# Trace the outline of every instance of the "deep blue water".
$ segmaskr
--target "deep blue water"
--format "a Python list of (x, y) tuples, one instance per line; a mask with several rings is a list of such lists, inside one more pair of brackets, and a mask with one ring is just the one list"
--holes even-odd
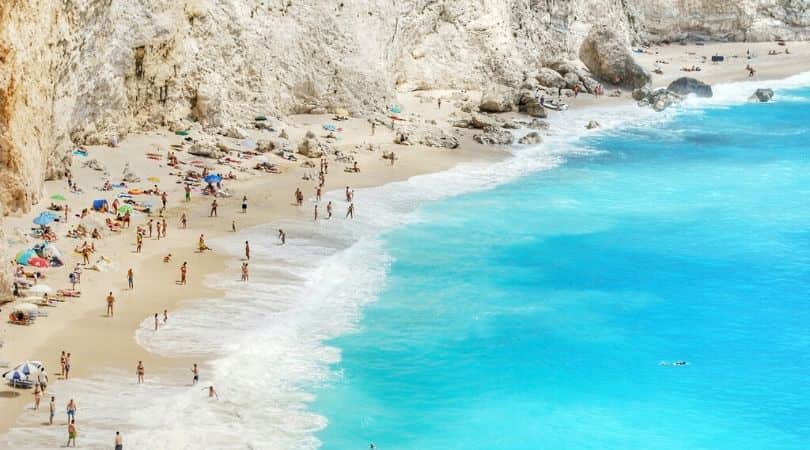
[[(601, 152), (496, 188), (425, 205), (421, 211), (426, 221), (390, 232), (383, 237), (394, 262), (381, 298), (366, 309), (358, 332), (331, 342), (343, 350), (340, 379), (319, 391), (315, 409), (329, 418), (329, 426), (318, 435), (327, 450), (366, 449), (371, 441), (381, 450), (440, 449), (810, 449), (810, 124), (810, 89), (783, 92), (806, 100), (685, 111), (670, 122), (646, 128), (626, 128), (582, 140), (581, 145)], [(686, 366), (661, 365), (676, 360), (688, 361)]]

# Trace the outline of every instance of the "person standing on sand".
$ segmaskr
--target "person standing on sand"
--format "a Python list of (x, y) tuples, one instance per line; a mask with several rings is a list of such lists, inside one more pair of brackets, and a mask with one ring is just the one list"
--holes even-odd
[(77, 405), (74, 399), (72, 397), (66, 407), (68, 421), (74, 421), (77, 411)]
[(332, 203), (330, 200), (327, 204), (326, 208), (327, 212), (327, 219), (331, 219), (332, 215)]
[(187, 262), (184, 261), (180, 268), (181, 276), (180, 284), (182, 285), (186, 285), (187, 283)]
[(372, 120), (371, 123), (371, 135), (374, 136), (375, 134), (376, 126), (376, 122)]
[(33, 393), (34, 399), (34, 403), (33, 407), (34, 411), (39, 409), (39, 405), (41, 401), (42, 395), (42, 389), (41, 391), (40, 386), (37, 382), (37, 384), (35, 384)]
[(142, 361), (139, 361), (137, 366), (136, 371), (138, 382), (138, 384), (142, 384), (144, 383), (144, 379), (145, 371)]
[(163, 237), (166, 238), (167, 236), (167, 223), (165, 218), (163, 219), (162, 220), (162, 229)]
[(46, 392), (48, 384), (48, 376), (46, 371), (44, 367), (40, 367), (40, 372), (37, 376), (37, 382), (41, 389), (43, 394)]
[(168, 318), (168, 314), (167, 309), (164, 309), (163, 316), (163, 324), (165, 325), (167, 322)]
[(155, 313), (154, 316), (154, 331), (158, 331), (159, 327), (159, 324), (158, 313)]
[(216, 199), (216, 198), (212, 201), (211, 205), (210, 214), (209, 212), (209, 217), (218, 217), (217, 213), (218, 203)]
[(189, 184), (186, 184), (184, 188), (185, 194), (185, 200), (186, 202), (190, 202), (191, 200), (191, 188)]
[(66, 352), (64, 350), (61, 352), (60, 361), (60, 365), (61, 369), (60, 376), (64, 377), (65, 375), (66, 356)]
[(248, 264), (249, 263), (245, 262), (242, 264), (241, 271), (241, 281), (248, 281), (249, 279), (249, 273)]
[(110, 291), (106, 299), (107, 305), (107, 317), (113, 317), (114, 313), (114, 305), (115, 299), (112, 292)]
[(317, 221), (318, 219), (318, 204), (315, 204), (314, 207), (314, 221)]
[(75, 424), (75, 420), (71, 420), (68, 426), (68, 440), (66, 446), (66, 447), (70, 447), (72, 441), (72, 447), (76, 447), (77, 428)]
[(316, 201), (319, 202), (321, 201), (322, 197), (322, 191), (321, 187), (317, 187), (316, 190)]
[(149, 238), (152, 238), (153, 232), (153, 220), (151, 219), (147, 222), (147, 226), (149, 233)]
[(127, 273), (127, 277), (128, 285), (129, 289), (132, 290), (134, 289), (134, 278), (133, 269), (129, 268)]
[(114, 450), (123, 450), (123, 445), (122, 436), (121, 436), (119, 431), (116, 431), (114, 442)]
[(191, 371), (193, 375), (193, 378), (192, 385), (196, 385), (199, 380), (199, 371), (198, 367), (196, 363), (194, 363), (192, 368)]
[(67, 353), (65, 360), (64, 380), (65, 379), (66, 381), (69, 377), (69, 372), (71, 368), (71, 353)]
[(52, 395), (49, 404), (49, 425), (53, 425), (53, 421), (55, 414), (56, 407), (55, 404), (55, 397), (53, 396)]
[(182, 213), (180, 223), (182, 229), (186, 229), (187, 227), (187, 218), (185, 213)]
[(279, 229), (278, 232), (279, 232), (278, 235), (282, 245), (284, 245), (286, 242), (286, 233), (281, 229)]
[(66, 203), (64, 210), (64, 218), (66, 223), (68, 222), (69, 214), (69, 207)]
[(243, 215), (244, 214), (246, 214), (247, 210), (247, 205), (248, 207), (247, 201), (247, 197), (245, 196), (243, 196), (241, 207)]
[(232, 232), (236, 233), (236, 224), (235, 220), (232, 220)]
[(346, 217), (347, 218), (352, 218), (353, 220), (354, 208), (354, 204), (352, 203), (351, 202), (347, 210)]
[(142, 249), (143, 241), (143, 235), (139, 232), (136, 236), (136, 253), (141, 253)]
[(250, 260), (250, 250), (249, 241), (245, 241), (245, 258), (248, 260)]

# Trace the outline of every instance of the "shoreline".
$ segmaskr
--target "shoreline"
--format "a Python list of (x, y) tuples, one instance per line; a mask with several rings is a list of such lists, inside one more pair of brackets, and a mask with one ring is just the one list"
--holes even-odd
[[(230, 221), (223, 218), (217, 221), (217, 228), (197, 227), (200, 222), (214, 220), (206, 218), (207, 200), (196, 199), (184, 209), (189, 211), (190, 230), (179, 231), (170, 224), (169, 239), (176, 244), (178, 235), (182, 243), (160, 248), (148, 240), (143, 257), (134, 265), (136, 289), (133, 293), (124, 290), (126, 267), (117, 266), (111, 274), (117, 291), (116, 318), (126, 316), (125, 322), (97, 320), (103, 311), (103, 298), (108, 288), (104, 286), (84, 287), (80, 308), (70, 308), (77, 305), (59, 305), (60, 313), (40, 320), (48, 326), (48, 336), (43, 336), (40, 342), (28, 349), (31, 355), (48, 355), (44, 360), (51, 374), (58, 363), (59, 347), (54, 342), (81, 342), (87, 338), (89, 332), (106, 338), (103, 346), (88, 342), (64, 345), (66, 351), (74, 349), (74, 368), (71, 372), (75, 377), (84, 378), (105, 369), (133, 371), (137, 359), (143, 360), (149, 373), (178, 373), (194, 362), (202, 363), (209, 358), (166, 357), (150, 352), (136, 343), (133, 335), (150, 316), (143, 314), (149, 311), (160, 312), (164, 307), (169, 309), (171, 319), (174, 309), (192, 307), (198, 300), (215, 301), (223, 292), (204, 283), (210, 276), (223, 273), (229, 265), (222, 259), (196, 254), (193, 250), (197, 234), (203, 231), (214, 244), (223, 236), (228, 236)], [(223, 203), (238, 221), (240, 230), (280, 220), (310, 221), (310, 209), (299, 210), (283, 200), (291, 197), (291, 191), (284, 189), (263, 197), (264, 191), (270, 187), (267, 178), (258, 177), (238, 184), (237, 195)], [(328, 179), (333, 191), (340, 190), (347, 175), (353, 188), (377, 187), (425, 174), (443, 172), (461, 163), (479, 161), (497, 161), (504, 153), (491, 154), (482, 147), (462, 156), (457, 154), (438, 158), (433, 153), (457, 151), (421, 149), (408, 156), (416, 159), (410, 167), (408, 161), (401, 160), (396, 167), (406, 167), (395, 177), (380, 175), (376, 178), (351, 180), (351, 175), (340, 172), (340, 182)], [(28, 391), (21, 391), (22, 395), (13, 398), (7, 395), (0, 397), (0, 402), (8, 402), (4, 409), (12, 414), (0, 414), (0, 433), (4, 433), (26, 412), (12, 413), (11, 408), (21, 408), (29, 402)], [(589, 107), (605, 108), (631, 103), (626, 93), (622, 98), (587, 102), (572, 102), (572, 112)], [(177, 277), (177, 266), (182, 257), (191, 260), (190, 286), (167, 289)], [(245, 191), (251, 203), (248, 215), (243, 217), (237, 211), (239, 198)], [(120, 244), (116, 250), (121, 252), (121, 259), (135, 244), (119, 236)], [(168, 271), (160, 258), (170, 251), (175, 258)], [(387, 163), (381, 160), (369, 172), (383, 172)], [(433, 167), (425, 167), (425, 161), (417, 161), (423, 156), (432, 158)], [(142, 289), (139, 280), (159, 281)], [(50, 376), (52, 389), (59, 389), (54, 375)], [(174, 220), (179, 209), (170, 210), (169, 216)], [(57, 289), (59, 282), (44, 280)], [(59, 409), (65, 399), (57, 399)], [(261, 217), (253, 212), (265, 210)], [(221, 249), (215, 248), (215, 254), (221, 254)], [(320, 119), (312, 117), (314, 124)], [(373, 165), (373, 160), (363, 163)], [(4, 354), (4, 359), (14, 359)], [(7, 387), (1, 393), (9, 392)]]

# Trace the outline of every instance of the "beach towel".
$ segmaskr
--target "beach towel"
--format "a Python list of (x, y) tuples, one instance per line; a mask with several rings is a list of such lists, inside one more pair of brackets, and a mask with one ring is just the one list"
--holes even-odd
[(337, 131), (337, 129), (335, 125), (331, 124), (324, 124), (323, 127), (325, 130), (333, 132)]

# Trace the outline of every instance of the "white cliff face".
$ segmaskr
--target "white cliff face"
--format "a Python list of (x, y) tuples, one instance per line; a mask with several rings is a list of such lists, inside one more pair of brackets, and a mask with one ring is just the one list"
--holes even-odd
[(66, 152), (75, 144), (105, 142), (134, 130), (161, 127), (184, 128), (195, 122), (210, 130), (242, 123), (254, 115), (320, 111), (343, 107), (358, 113), (373, 110), (389, 102), (396, 89), (481, 87), (493, 83), (516, 87), (527, 74), (555, 60), (576, 58), (581, 43), (593, 24), (608, 24), (626, 43), (701, 35), (730, 40), (810, 37), (810, 14), (806, 0), (123, 0), (73, 0), (69, 2), (0, 0), (0, 171), (0, 204), (6, 213), (29, 208), (39, 197), (42, 179), (61, 176)]

